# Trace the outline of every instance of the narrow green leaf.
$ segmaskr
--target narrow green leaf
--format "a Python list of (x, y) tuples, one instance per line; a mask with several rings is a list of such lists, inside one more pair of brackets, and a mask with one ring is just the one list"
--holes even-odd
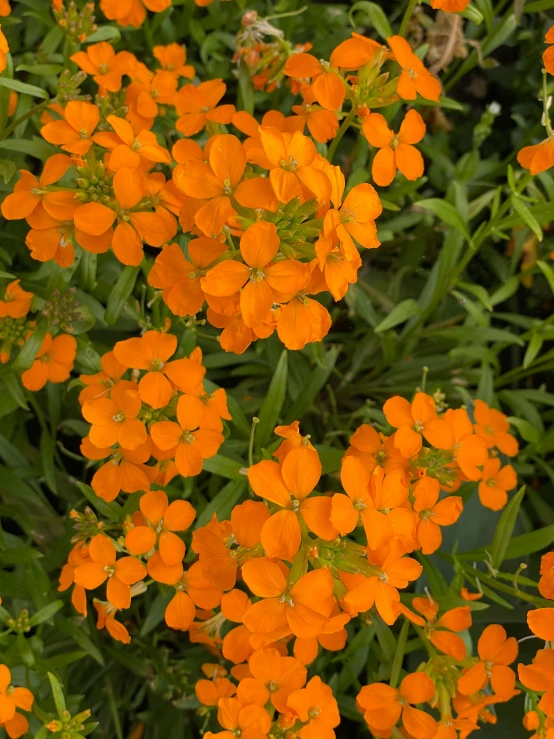
[(450, 204), (441, 199), (433, 198), (417, 201), (413, 206), (421, 208), (429, 211), (435, 215), (446, 224), (452, 227), (462, 235), (469, 242), (471, 242), (471, 236), (464, 220), (458, 211)]
[(288, 422), (301, 419), (311, 406), (317, 395), (324, 386), (333, 370), (337, 360), (339, 352), (337, 347), (333, 346), (323, 355), (323, 366), (317, 365), (313, 371), (309, 373), (306, 384), (301, 390), (292, 406), (286, 416)]
[(510, 202), (511, 205), (516, 212), (521, 218), (523, 222), (535, 235), (539, 241), (543, 241), (543, 235), (542, 230), (538, 222), (531, 213), (527, 205), (516, 195), (512, 195)]
[(115, 324), (121, 313), (127, 300), (133, 291), (139, 271), (139, 267), (128, 266), (123, 269), (115, 286), (108, 299), (105, 316), (105, 320), (108, 325)]
[(386, 318), (381, 321), (374, 329), (376, 333), (381, 333), (407, 321), (409, 319), (420, 314), (421, 310), (417, 302), (413, 298), (409, 298), (396, 305)]
[(239, 472), (245, 465), (218, 453), (212, 458), (204, 460), (203, 469), (213, 474), (221, 476), (232, 480), (245, 479), (243, 475)]
[(554, 272), (551, 266), (545, 262), (541, 260), (537, 260), (536, 264), (539, 268), (545, 277), (549, 285), (552, 292), (554, 293)]
[(18, 80), (0, 77), (0, 87), (4, 87), (22, 94), (25, 94), (44, 99), (49, 99), (49, 94), (44, 89), (21, 82)]
[(355, 27), (360, 24), (355, 23), (353, 16), (356, 11), (364, 14), (371, 26), (373, 26), (380, 36), (385, 40), (394, 34), (393, 33), (386, 15), (381, 6), (376, 3), (365, 0), (361, 0), (353, 5), (349, 12), (349, 19), (352, 26)]
[(43, 622), (48, 620), (58, 612), (64, 605), (62, 600), (56, 600), (54, 601), (38, 611), (29, 619), (30, 626), (36, 626)]
[(279, 360), (273, 376), (265, 399), (261, 408), (255, 437), (256, 447), (258, 451), (266, 446), (271, 437), (279, 419), (285, 398), (288, 372), (288, 358), (287, 351), (284, 349)]
[(396, 688), (398, 684), (401, 670), (406, 648), (406, 646), (410, 625), (409, 621), (405, 619), (399, 634), (396, 649), (391, 668), (391, 673), (390, 682), (390, 686)]
[(22, 348), (12, 366), (12, 369), (18, 372), (23, 371), (31, 367), (36, 356), (42, 345), (46, 332), (42, 329), (37, 328), (31, 335)]
[(56, 709), (61, 720), (63, 718), (63, 714), (66, 710), (66, 704), (64, 695), (62, 687), (59, 681), (56, 676), (52, 673), (48, 671), (48, 676), (50, 683)]
[(515, 525), (521, 503), (525, 493), (525, 486), (523, 486), (511, 499), (504, 509), (499, 519), (490, 549), (491, 559), (491, 564), (494, 569), (498, 569), (505, 557)]
[(56, 76), (64, 69), (63, 65), (55, 64), (21, 64), (17, 66), (16, 71), (22, 71), (41, 76)]
[(44, 473), (48, 486), (54, 494), (58, 494), (56, 482), (54, 458), (55, 446), (55, 441), (48, 431), (43, 431), (40, 440), (40, 446), (41, 460)]
[(7, 371), (2, 377), (3, 383), (8, 392), (17, 404), (17, 405), (25, 410), (29, 410), (29, 407), (25, 398), (24, 390), (21, 381), (20, 375)]
[(25, 545), (21, 545), (6, 549), (0, 552), (0, 564), (6, 565), (28, 563), (35, 559), (43, 557), (42, 553)]
[(90, 35), (86, 38), (86, 43), (96, 43), (104, 41), (110, 41), (113, 43), (118, 43), (121, 39), (121, 35), (117, 27), (108, 25), (101, 25)]
[(36, 661), (35, 655), (29, 642), (22, 633), (18, 633), (16, 641), (17, 645), (17, 649), (20, 657), (26, 667), (31, 668), (35, 667)]
[(107, 517), (112, 521), (119, 522), (122, 510), (120, 505), (115, 502), (108, 503), (102, 499), (98, 497), (92, 488), (83, 482), (77, 481), (77, 485), (82, 493), (97, 510), (98, 512)]

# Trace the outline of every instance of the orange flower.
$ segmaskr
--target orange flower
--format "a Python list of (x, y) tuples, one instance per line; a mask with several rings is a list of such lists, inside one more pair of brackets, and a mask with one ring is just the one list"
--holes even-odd
[(260, 558), (245, 563), (242, 568), (243, 578), (251, 591), (263, 599), (250, 607), (244, 614), (244, 624), (251, 632), (264, 634), (279, 630), (283, 636), (292, 633), (296, 636), (307, 638), (317, 635), (322, 632), (334, 605), (333, 590), (333, 578), (327, 569), (314, 570), (299, 578), (291, 588), (280, 567), (266, 558)]
[(458, 496), (448, 496), (439, 501), (440, 485), (437, 479), (425, 476), (416, 483), (413, 490), (414, 501), (413, 508), (419, 515), (419, 521), (417, 529), (417, 537), (422, 553), (426, 555), (431, 554), (439, 548), (442, 542), (441, 526), (451, 525), (457, 521), (463, 510), (463, 499)]
[(554, 608), (537, 608), (527, 612), (527, 622), (530, 629), (534, 634), (545, 641), (554, 641)]
[(223, 261), (208, 271), (205, 277), (201, 279), (201, 286), (206, 293), (219, 297), (231, 296), (242, 288), (240, 296), (240, 308), (242, 317), (247, 327), (255, 327), (266, 319), (277, 297), (282, 296), (286, 300), (306, 286), (309, 280), (309, 269), (299, 261), (291, 259), (273, 261), (278, 253), (280, 242), (275, 225), (262, 221), (257, 221), (245, 231), (240, 240), (240, 250), (245, 264), (232, 260)]
[(100, 119), (100, 112), (96, 105), (80, 101), (70, 101), (64, 109), (64, 119), (51, 122), (42, 127), (41, 134), (48, 142), (62, 147), (65, 151), (82, 156), (87, 153), (92, 144), (92, 135)]
[(230, 736), (240, 736), (246, 739), (261, 739), (267, 735), (272, 723), (269, 713), (259, 705), (245, 705), (236, 698), (222, 697), (218, 703), (218, 722), (226, 730), (215, 734), (209, 731), (204, 734), (206, 739), (214, 739), (218, 736), (222, 739), (226, 739)]
[(154, 443), (162, 450), (176, 449), (175, 454), (175, 463), (180, 474), (185, 477), (198, 475), (202, 471), (203, 460), (214, 456), (225, 439), (220, 432), (206, 428), (200, 428), (204, 414), (204, 409), (201, 399), (191, 395), (184, 395), (179, 398), (177, 405), (177, 415), (178, 423), (170, 421), (162, 421), (154, 424), (150, 430)]
[(530, 171), (531, 175), (536, 175), (554, 166), (554, 134), (538, 144), (527, 146), (520, 150), (517, 155), (517, 160), (520, 165)]
[(246, 154), (243, 146), (234, 135), (221, 135), (214, 138), (209, 150), (209, 164), (195, 157), (177, 166), (173, 173), (173, 179), (179, 190), (189, 197), (208, 201), (200, 206), (194, 216), (194, 222), (206, 236), (215, 236), (219, 234), (223, 226), (235, 212), (232, 203), (232, 198), (245, 207), (257, 207), (275, 210), (277, 203), (267, 179), (253, 178), (241, 181), (246, 167)]
[(413, 145), (420, 142), (425, 134), (426, 127), (419, 113), (412, 109), (407, 112), (397, 135), (388, 127), (386, 119), (380, 113), (371, 113), (365, 118), (362, 129), (364, 135), (370, 144), (379, 149), (373, 160), (372, 169), (372, 176), (375, 183), (381, 186), (388, 186), (393, 180), (398, 168), (407, 180), (415, 180), (422, 176), (424, 171), (423, 156)]
[(92, 561), (88, 555), (88, 549), (82, 541), (76, 543), (69, 554), (67, 563), (63, 567), (60, 573), (58, 591), (62, 592), (66, 590), (74, 584), (71, 601), (77, 612), (86, 617), (87, 613), (87, 605), (85, 589), (82, 586), (75, 584), (75, 571), (81, 564)]
[(10, 4), (9, 0), (0, 0), (0, 16), (2, 17), (6, 17), (10, 15), (12, 10)]
[(145, 520), (143, 524), (134, 526), (127, 534), (125, 540), (128, 551), (133, 555), (142, 555), (157, 547), (164, 564), (172, 565), (181, 563), (186, 552), (184, 541), (173, 532), (180, 532), (186, 530), (195, 518), (196, 512), (188, 501), (176, 500), (169, 505), (167, 495), (164, 491), (151, 491), (141, 497), (139, 506)]
[(206, 274), (208, 268), (227, 251), (227, 247), (219, 241), (205, 237), (201, 237), (190, 241), (187, 247), (188, 260), (177, 243), (166, 245), (158, 257), (148, 276), (148, 283), (156, 288), (163, 290), (163, 299), (173, 313), (178, 316), (193, 316), (201, 310), (206, 298), (201, 286), (201, 280)]
[(440, 83), (425, 67), (422, 62), (412, 50), (408, 42), (399, 35), (388, 38), (387, 40), (396, 60), (402, 69), (396, 91), (399, 96), (405, 100), (415, 100), (418, 94), (427, 99), (438, 103), (441, 91)]
[(511, 465), (507, 465), (501, 468), (501, 461), (499, 457), (493, 457), (486, 461), (483, 468), (481, 481), (478, 486), (478, 493), (481, 504), (492, 510), (500, 510), (505, 506), (508, 501), (508, 491), (513, 489), (517, 484), (517, 476), (515, 470)]
[(175, 97), (174, 103), (179, 117), (176, 123), (176, 128), (185, 136), (192, 136), (203, 130), (207, 123), (230, 124), (236, 109), (234, 105), (218, 105), (226, 91), (226, 84), (220, 79), (214, 79), (201, 83), (197, 87), (191, 84), (183, 87)]
[(504, 454), (511, 457), (517, 454), (519, 446), (517, 440), (508, 432), (510, 425), (506, 416), (496, 409), (491, 408), (483, 401), (478, 399), (474, 401), (474, 412), (475, 422), (474, 429), (476, 434), (485, 440), (489, 449), (495, 447)]
[(210, 680), (202, 679), (197, 682), (195, 686), (195, 693), (200, 703), (206, 706), (217, 706), (220, 699), (223, 698), (232, 697), (236, 692), (236, 687), (228, 678), (215, 676)]
[(128, 450), (120, 447), (115, 451), (110, 447), (99, 449), (92, 444), (86, 436), (81, 445), (81, 452), (86, 458), (96, 460), (111, 457), (105, 464), (96, 471), (91, 481), (91, 486), (99, 497), (108, 502), (114, 501), (120, 492), (131, 493), (149, 490), (150, 486), (149, 475), (152, 470), (144, 465), (150, 459), (151, 447), (150, 438), (134, 450)]
[(538, 583), (538, 589), (542, 596), (547, 599), (554, 600), (554, 552), (550, 552), (543, 555), (541, 559), (540, 572), (541, 576)]
[(337, 68), (341, 67), (349, 70), (357, 69), (373, 59), (375, 54), (389, 53), (383, 45), (373, 39), (367, 38), (357, 33), (352, 32), (352, 38), (347, 39), (339, 44), (333, 51), (330, 58), (330, 62), (333, 67)]
[(195, 68), (191, 65), (186, 65), (186, 48), (178, 43), (171, 43), (165, 46), (158, 45), (153, 47), (153, 55), (160, 63), (164, 70), (168, 71), (176, 77), (184, 77), (188, 79), (193, 79), (195, 75)]
[(517, 658), (518, 646), (514, 637), (507, 638), (506, 630), (501, 626), (496, 624), (490, 624), (484, 630), (478, 642), (479, 661), (471, 667), (459, 678), (457, 686), (460, 693), (470, 695), (484, 689), (489, 680), (494, 693), (500, 696), (508, 696), (513, 693), (516, 677), (514, 671), (507, 666)]
[(325, 739), (334, 739), (335, 735), (334, 728), (340, 724), (340, 716), (337, 703), (329, 686), (324, 684), (319, 677), (315, 676), (307, 683), (306, 687), (291, 693), (288, 698), (287, 704), (305, 725), (295, 734), (302, 739), (312, 739), (316, 737), (325, 737)]
[[(69, 156), (62, 154), (55, 154), (46, 161), (39, 179), (26, 170), (20, 170), (21, 177), (14, 187), (14, 192), (6, 196), (1, 206), (2, 215), (8, 220), (16, 220), (29, 217), (42, 202), (51, 216), (55, 218), (59, 215), (56, 205), (61, 205), (65, 215), (64, 205), (71, 205), (74, 198), (74, 193), (69, 191), (65, 192), (49, 192), (47, 187), (61, 179), (73, 163)], [(79, 203), (75, 201), (73, 210)], [(71, 217), (72, 211), (70, 206), (69, 214)], [(64, 202), (60, 203), (60, 195)]]
[(538, 704), (538, 708), (550, 718), (554, 720), (554, 650), (550, 649), (540, 649), (533, 660), (533, 664), (529, 665), (518, 664), (518, 676), (523, 685), (533, 691), (544, 693)]
[[(287, 701), (290, 695), (304, 686), (306, 681), (307, 672), (305, 667), (298, 659), (288, 656), (283, 656), (275, 647), (254, 651), (248, 660), (248, 665), (252, 678), (249, 682), (249, 689), (257, 692), (262, 698), (262, 705), (270, 701), (276, 710), (284, 714), (287, 710)], [(239, 698), (242, 691), (239, 686)]]
[(341, 109), (346, 93), (346, 87), (342, 78), (336, 71), (332, 69), (329, 63), (323, 63), (314, 56), (306, 53), (301, 53), (290, 56), (287, 60), (283, 72), (287, 76), (297, 79), (312, 79), (310, 91), (315, 99), (327, 110), (334, 111)]
[(34, 701), (34, 697), (29, 689), (22, 687), (15, 687), (11, 686), (11, 673), (8, 667), (4, 664), (0, 664), (0, 726), (3, 725), (10, 739), (17, 739), (28, 731), (29, 724), (26, 718), (18, 713), (16, 709), (20, 709), (24, 711), (31, 711), (32, 705)]
[(143, 422), (137, 418), (141, 408), (141, 400), (136, 384), (125, 380), (120, 380), (112, 389), (109, 397), (84, 402), (82, 411), (83, 415), (88, 422), (92, 424), (89, 435), (91, 441), (97, 448), (106, 448), (117, 443), (125, 449), (134, 450), (146, 442), (147, 432)]
[(170, 402), (173, 394), (172, 382), (183, 392), (198, 393), (201, 388), (206, 369), (199, 363), (187, 358), (168, 362), (169, 358), (173, 355), (177, 348), (177, 337), (172, 334), (151, 330), (140, 336), (117, 342), (114, 347), (114, 356), (125, 367), (146, 371), (138, 383), (138, 390), (141, 400), (156, 409), (164, 407)]
[(79, 401), (81, 405), (88, 400), (93, 400), (108, 394), (109, 390), (122, 378), (127, 368), (116, 359), (113, 351), (105, 353), (101, 358), (100, 362), (102, 369), (100, 372), (90, 375), (80, 375), (79, 379), (86, 386), (79, 395)]
[(343, 460), (341, 471), (341, 482), (348, 496), (337, 494), (332, 497), (331, 522), (342, 536), (353, 530), (360, 517), (366, 534), (368, 545), (371, 549), (377, 549), (387, 545), (393, 536), (400, 536), (409, 543), (415, 537), (415, 519), (411, 510), (402, 506), (408, 500), (408, 487), (404, 478), (404, 472), (400, 469), (393, 470), (386, 474), (382, 467), (376, 467), (371, 474), (367, 465), (359, 457), (349, 456)]
[(299, 518), (302, 514), (303, 505), (305, 500), (315, 487), (321, 475), (321, 465), (317, 451), (302, 446), (291, 450), (284, 460), (282, 466), (272, 461), (264, 460), (248, 469), (248, 479), (255, 493), (277, 505), (281, 510), (275, 513), (265, 522), (261, 531), (261, 542), (267, 556), (288, 559), (293, 558), (300, 547), (302, 536)]
[(393, 539), (388, 547), (384, 547), (376, 552), (368, 552), (368, 558), (374, 567), (376, 574), (361, 579), (343, 598), (349, 614), (353, 616), (368, 611), (374, 604), (380, 616), (388, 624), (393, 624), (399, 615), (400, 611), (398, 588), (406, 588), (409, 582), (418, 579), (422, 571), (422, 566), (412, 558), (403, 556), (404, 549), (397, 539)]
[(367, 424), (362, 424), (350, 438), (350, 446), (344, 456), (353, 455), (363, 459), (368, 466), (370, 473), (378, 465), (382, 466), (387, 472), (396, 467), (408, 472), (409, 462), (394, 445), (394, 435), (387, 437), (383, 434), (378, 433), (373, 427)]
[(34, 294), (23, 290), (20, 286), (20, 280), (14, 280), (6, 286), (5, 290), (4, 299), (0, 301), (0, 318), (8, 317), (17, 318), (25, 317), (30, 310), (32, 301)]
[(65, 334), (59, 335), (53, 339), (51, 333), (46, 333), (41, 346), (31, 367), (22, 373), (21, 378), (24, 386), (29, 390), (36, 392), (44, 387), (48, 381), (55, 383), (61, 383), (68, 379), (72, 371), (77, 349), (77, 343), (75, 337)]
[[(292, 134), (282, 133), (274, 127), (260, 126), (259, 131), (263, 150), (271, 165), (269, 178), (276, 197), (282, 203), (287, 203), (298, 195), (301, 199), (308, 199), (313, 196), (322, 204), (331, 198), (331, 182), (327, 176), (322, 170), (315, 167), (317, 151), (313, 141), (298, 131)], [(307, 198), (303, 197), (303, 187), (307, 193)]]
[(545, 36), (545, 43), (550, 44), (550, 45), (543, 53), (543, 63), (546, 70), (550, 75), (554, 74), (554, 46), (551, 44), (554, 44), (554, 33), (551, 27), (547, 32)]
[(482, 473), (480, 469), (488, 459), (487, 444), (484, 439), (473, 432), (473, 426), (465, 409), (454, 409), (448, 408), (442, 417), (451, 427), (454, 437), (454, 445), (452, 450), (456, 456), (456, 461), (462, 472), (468, 480), (479, 480)]
[(171, 159), (169, 152), (158, 144), (155, 134), (147, 130), (143, 130), (136, 137), (129, 122), (113, 115), (108, 115), (106, 120), (116, 133), (100, 132), (93, 136), (94, 142), (105, 148), (110, 149), (109, 166), (110, 170), (115, 171), (124, 167), (135, 168), (141, 166), (149, 169), (156, 163), (170, 163)]
[(455, 13), (459, 13), (465, 10), (469, 4), (470, 0), (431, 0), (431, 8), (441, 10), (444, 12)]
[(0, 27), (0, 73), (6, 69), (7, 63), (7, 58), (6, 56), (9, 52), (9, 46), (6, 38), (3, 32)]
[(430, 715), (419, 709), (414, 708), (413, 705), (431, 701), (435, 693), (435, 685), (429, 676), (422, 672), (409, 674), (402, 680), (399, 690), (383, 683), (375, 683), (363, 687), (356, 697), (357, 704), (363, 709), (364, 717), (370, 728), (389, 732), (398, 722), (401, 717), (405, 730), (416, 739), (430, 739), (437, 733), (437, 723)]
[(399, 396), (395, 396), (384, 403), (383, 410), (388, 423), (398, 429), (395, 435), (395, 445), (406, 458), (412, 457), (420, 451), (422, 444), (422, 434), (430, 444), (438, 449), (450, 449), (453, 445), (454, 441), (451, 428), (445, 421), (438, 418), (433, 398), (425, 393), (417, 392), (411, 404), (405, 399)]
[(131, 638), (126, 627), (114, 618), (118, 610), (110, 603), (103, 603), (95, 599), (93, 604), (97, 612), (97, 622), (96, 627), (98, 630), (105, 628), (112, 638), (124, 644), (130, 644)]
[(125, 556), (116, 561), (116, 550), (111, 540), (102, 534), (98, 534), (92, 538), (88, 548), (88, 553), (92, 561), (81, 564), (75, 571), (75, 582), (86, 589), (95, 589), (107, 580), (107, 599), (115, 608), (120, 609), (129, 608), (131, 601), (131, 593), (130, 586), (136, 583), (146, 575), (146, 569), (135, 557)]
[(458, 634), (451, 632), (459, 632), (470, 628), (472, 622), (470, 606), (457, 607), (447, 611), (437, 620), (439, 605), (430, 598), (416, 597), (412, 601), (412, 605), (419, 613), (423, 615), (424, 619), (411, 611), (401, 603), (400, 610), (403, 615), (418, 626), (425, 627), (427, 637), (436, 648), (460, 661), (464, 660), (466, 656), (466, 649), (464, 641)]
[(162, 12), (172, 5), (172, 0), (101, 0), (100, 7), (102, 11), (108, 20), (114, 20), (121, 26), (131, 26), (137, 28), (141, 26), (146, 18), (146, 9), (155, 12)]
[(106, 42), (88, 45), (86, 52), (80, 50), (69, 58), (83, 71), (92, 76), (96, 83), (110, 92), (118, 92), (121, 88), (123, 75), (131, 72), (136, 62), (134, 55), (126, 51), (115, 52), (112, 45)]

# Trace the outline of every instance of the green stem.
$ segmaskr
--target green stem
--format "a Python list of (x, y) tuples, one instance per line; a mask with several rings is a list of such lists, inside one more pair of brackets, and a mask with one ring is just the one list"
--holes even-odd
[(248, 450), (248, 456), (249, 466), (252, 467), (254, 463), (253, 458), (253, 453), (255, 433), (256, 428), (259, 421), (258, 417), (253, 417)]
[(0, 135), (0, 140), (7, 138), (21, 123), (30, 118), (45, 107), (50, 104), (51, 100), (47, 100), (37, 105), (32, 108), (19, 118), (4, 129), (4, 130)]
[(410, 20), (418, 0), (409, 0), (408, 5), (402, 19), (398, 34), (403, 37), (405, 36), (408, 24)]
[(542, 71), (543, 79), (542, 91), (543, 113), (544, 123), (548, 137), (552, 136), (552, 127), (548, 107), (548, 99), (549, 101), (547, 90), (547, 71), (543, 67)]
[(356, 109), (354, 104), (346, 117), (343, 121), (336, 136), (332, 142), (329, 148), (328, 153), (328, 158), (329, 162), (332, 162), (335, 153), (338, 146), (344, 135), (350, 126), (353, 120), (356, 113)]

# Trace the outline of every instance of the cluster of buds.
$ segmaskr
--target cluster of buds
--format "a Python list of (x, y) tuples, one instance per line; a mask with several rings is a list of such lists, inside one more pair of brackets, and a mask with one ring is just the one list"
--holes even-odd
[(80, 45), (85, 42), (88, 37), (97, 30), (97, 26), (95, 22), (95, 2), (87, 2), (81, 9), (74, 0), (68, 0), (67, 8), (63, 0), (53, 0), (52, 7), (54, 17), (58, 25), (71, 43)]

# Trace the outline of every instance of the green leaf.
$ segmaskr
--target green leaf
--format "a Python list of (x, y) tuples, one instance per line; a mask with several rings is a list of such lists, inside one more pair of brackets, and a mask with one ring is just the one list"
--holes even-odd
[(370, 25), (374, 27), (381, 37), (385, 40), (393, 35), (388, 19), (381, 6), (376, 3), (365, 0), (361, 0), (353, 5), (349, 12), (349, 19), (352, 26), (355, 27), (360, 24), (356, 24), (353, 18), (353, 14), (357, 11), (365, 14)]
[(494, 569), (498, 569), (505, 557), (516, 522), (520, 506), (525, 493), (525, 486), (523, 486), (511, 499), (503, 510), (497, 525), (490, 549), (491, 559), (491, 564)]
[(41, 88), (21, 82), (17, 80), (4, 77), (0, 77), (0, 87), (4, 87), (22, 94), (25, 94), (44, 99), (49, 99), (49, 94)]
[(8, 371), (2, 376), (2, 380), (5, 387), (18, 406), (25, 410), (29, 410), (29, 407), (25, 398), (24, 390), (21, 381), (20, 375)]
[(27, 640), (22, 633), (18, 633), (16, 641), (17, 645), (17, 649), (20, 657), (26, 667), (31, 668), (35, 667), (36, 661), (35, 655), (29, 642), (31, 640)]
[(510, 199), (510, 203), (513, 208), (521, 218), (523, 222), (535, 235), (539, 241), (543, 241), (543, 235), (542, 230), (538, 222), (531, 213), (527, 205), (516, 195), (512, 195)]
[(55, 64), (21, 64), (17, 66), (16, 71), (22, 71), (41, 76), (56, 76), (64, 69), (63, 65)]
[(254, 88), (251, 79), (251, 77), (248, 66), (242, 60), (239, 64), (237, 109), (245, 111), (252, 115), (254, 112)]
[(25, 545), (21, 545), (6, 549), (0, 552), (0, 564), (9, 565), (27, 563), (35, 559), (43, 557), (42, 553)]
[(520, 435), (526, 441), (535, 444), (539, 442), (541, 438), (540, 432), (527, 420), (512, 416), (511, 415), (508, 419), (512, 425), (516, 427)]
[(158, 594), (148, 609), (148, 613), (145, 619), (139, 636), (144, 637), (157, 627), (162, 622), (164, 618), (165, 611), (171, 600), (175, 594), (175, 590), (172, 588), (168, 588), (167, 592)]
[(421, 208), (429, 211), (435, 215), (442, 221), (453, 228), (465, 238), (468, 243), (471, 242), (471, 236), (464, 220), (458, 211), (450, 204), (441, 199), (433, 198), (417, 201), (413, 206)]
[(245, 479), (244, 475), (240, 474), (240, 470), (244, 468), (244, 464), (220, 454), (218, 454), (213, 457), (204, 460), (203, 469), (213, 474), (221, 476), (232, 480)]
[(288, 372), (288, 358), (287, 351), (284, 349), (279, 360), (273, 376), (266, 396), (261, 408), (255, 437), (256, 447), (258, 451), (265, 447), (270, 439), (277, 424), (279, 419), (285, 398)]
[(323, 366), (318, 365), (308, 375), (307, 382), (300, 391), (295, 401), (286, 416), (288, 423), (301, 419), (311, 406), (317, 395), (324, 386), (335, 366), (339, 352), (337, 347), (333, 346), (323, 355)]
[(3, 150), (24, 154), (44, 161), (50, 157), (54, 152), (54, 148), (46, 142), (37, 138), (31, 139), (17, 139), (11, 138), (0, 142), (0, 149)]
[(38, 611), (29, 619), (29, 624), (32, 626), (36, 626), (50, 619), (62, 608), (64, 604), (62, 600), (56, 600), (54, 601)]
[(56, 627), (61, 633), (71, 637), (82, 649), (100, 665), (104, 665), (104, 659), (101, 653), (91, 640), (81, 625), (77, 625), (68, 619), (58, 617), (56, 620)]
[(52, 691), (54, 701), (58, 714), (61, 720), (63, 718), (63, 714), (66, 710), (66, 704), (64, 695), (62, 687), (59, 681), (56, 676), (52, 673), (48, 671), (48, 676), (50, 683)]
[(16, 173), (17, 169), (15, 162), (9, 159), (0, 159), (0, 177), (2, 177), (4, 184), (8, 184)]
[(55, 494), (57, 494), (57, 490), (54, 461), (55, 441), (48, 431), (46, 430), (42, 432), (40, 440), (40, 449), (42, 465), (47, 484), (51, 491)]
[(118, 43), (121, 39), (121, 35), (119, 30), (117, 27), (108, 25), (101, 25), (90, 35), (86, 38), (86, 43), (96, 43), (104, 41), (110, 41), (113, 43)]
[(42, 329), (37, 328), (31, 335), (22, 348), (12, 366), (12, 369), (18, 372), (23, 371), (31, 367), (36, 356), (42, 345), (46, 332)]
[(127, 266), (122, 271), (115, 286), (108, 299), (105, 316), (105, 320), (108, 325), (115, 324), (121, 313), (127, 300), (133, 291), (139, 272), (139, 267)]
[[(554, 523), (543, 528), (514, 537), (510, 541), (504, 555), (504, 561), (514, 559), (518, 559), (550, 547), (554, 542)], [(481, 548), (457, 554), (456, 557), (464, 560), (475, 561), (485, 561), (487, 554), (486, 548), (482, 547)]]
[(213, 514), (217, 514), (218, 520), (222, 520), (230, 515), (232, 509), (244, 494), (247, 488), (246, 477), (239, 480), (234, 480), (226, 484), (204, 509), (199, 516), (195, 528), (199, 528), (205, 525), (210, 521)]
[(551, 290), (554, 294), (554, 272), (551, 266), (545, 262), (541, 260), (537, 260), (536, 264), (539, 268), (547, 280)]
[(421, 311), (419, 304), (413, 298), (408, 298), (396, 305), (386, 318), (381, 321), (374, 329), (376, 333), (381, 333), (401, 324), (414, 317), (420, 315)]
[(403, 661), (405, 653), (407, 640), (410, 626), (410, 622), (406, 619), (405, 619), (399, 634), (396, 649), (392, 663), (391, 670), (390, 685), (395, 688), (397, 687), (399, 680)]

